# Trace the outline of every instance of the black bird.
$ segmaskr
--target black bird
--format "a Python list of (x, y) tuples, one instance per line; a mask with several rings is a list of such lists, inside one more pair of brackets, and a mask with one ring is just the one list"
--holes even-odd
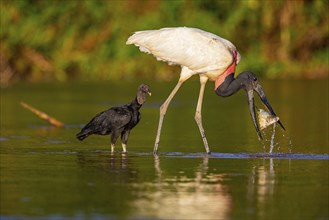
[(103, 135), (111, 135), (111, 152), (114, 152), (115, 144), (117, 139), (121, 134), (121, 137), (123, 152), (126, 152), (126, 148), (127, 142), (131, 129), (137, 125), (141, 118), (139, 110), (142, 106), (146, 99), (147, 95), (151, 96), (151, 92), (149, 88), (146, 84), (141, 84), (138, 89), (137, 93), (136, 98), (129, 103), (122, 106), (117, 107), (113, 107), (96, 115), (88, 124), (84, 126), (80, 132), (75, 136), (81, 141), (88, 137), (88, 136), (92, 134)]

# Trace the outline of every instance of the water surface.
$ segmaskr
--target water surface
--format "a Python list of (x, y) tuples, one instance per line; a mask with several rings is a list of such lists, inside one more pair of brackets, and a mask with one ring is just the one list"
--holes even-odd
[[(88, 122), (95, 114), (111, 106), (124, 104), (133, 98), (139, 83), (81, 83), (59, 84), (19, 84), (1, 90), (1, 132), (0, 137), (1, 219), (328, 219), (328, 160), (328, 81), (266, 81), (262, 83), (270, 102), (286, 128), (286, 133), (277, 126), (273, 152), (269, 154), (271, 133), (268, 129), (265, 134), (266, 141), (259, 142), (251, 121), (245, 96), (242, 92), (228, 98), (221, 98), (214, 95), (212, 82), (207, 87), (203, 108), (203, 119), (212, 155), (206, 155), (194, 118), (198, 92), (198, 80), (192, 80), (184, 85), (173, 101), (167, 113), (164, 123), (159, 150), (159, 156), (153, 157), (152, 152), (158, 121), (159, 107), (176, 83), (147, 82), (152, 90), (152, 95), (142, 109), (142, 121), (132, 132), (128, 142), (128, 154), (122, 154), (119, 141), (114, 154), (110, 153), (109, 136), (91, 136), (82, 143), (75, 139), (75, 135), (84, 123)], [(53, 128), (20, 106), (19, 101), (24, 101), (58, 118), (67, 125), (63, 128)]]

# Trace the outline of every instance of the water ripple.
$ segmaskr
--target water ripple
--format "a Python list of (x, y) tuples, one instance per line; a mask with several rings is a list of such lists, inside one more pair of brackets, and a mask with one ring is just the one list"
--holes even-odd
[(271, 159), (269, 158), (276, 159), (284, 159), (305, 160), (329, 160), (329, 154), (323, 154), (301, 153), (218, 153), (214, 152), (209, 155), (208, 155), (204, 153), (190, 153), (174, 152), (171, 152), (167, 153), (163, 153), (159, 156), (170, 157), (195, 158), (202, 157), (206, 156), (210, 158), (214, 158), (235, 159), (250, 159), (254, 158)]

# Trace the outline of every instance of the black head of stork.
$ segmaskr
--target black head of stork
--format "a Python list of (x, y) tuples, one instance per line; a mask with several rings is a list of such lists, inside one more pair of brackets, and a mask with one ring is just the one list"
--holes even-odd
[[(254, 126), (258, 135), (259, 139), (262, 139), (262, 137), (257, 120), (255, 110), (254, 95), (254, 91), (256, 92), (267, 109), (273, 116), (277, 116), (276, 115), (267, 98), (263, 89), (259, 83), (255, 74), (249, 71), (241, 72), (235, 79), (233, 74), (231, 74), (226, 77), (224, 81), (215, 91), (217, 95), (225, 97), (231, 95), (235, 93), (241, 89), (244, 89), (246, 93), (248, 101), (250, 112)], [(286, 130), (280, 120), (278, 122), (283, 129)]]

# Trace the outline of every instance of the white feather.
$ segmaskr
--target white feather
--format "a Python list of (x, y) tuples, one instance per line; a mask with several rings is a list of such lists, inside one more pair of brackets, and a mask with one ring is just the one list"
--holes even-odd
[[(170, 64), (177, 64), (187, 68), (196, 73), (202, 73), (218, 71), (217, 75), (220, 75), (233, 61), (233, 51), (237, 51), (235, 46), (229, 41), (214, 34), (196, 28), (180, 27), (175, 28), (165, 28), (157, 30), (138, 31), (128, 38), (126, 44), (133, 44), (139, 47), (139, 49), (143, 52), (151, 54), (159, 60), (167, 62)], [(237, 52), (237, 64), (240, 60), (240, 54)]]

